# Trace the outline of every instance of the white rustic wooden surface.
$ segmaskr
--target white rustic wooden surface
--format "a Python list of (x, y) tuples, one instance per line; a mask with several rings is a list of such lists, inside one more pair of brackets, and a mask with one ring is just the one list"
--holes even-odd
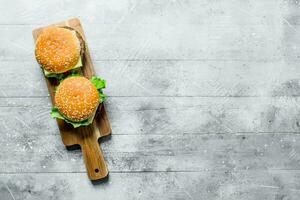
[[(106, 199), (110, 200), (159, 199), (205, 199), (282, 200), (299, 199), (300, 191), (300, 2), (296, 0), (124, 0), (59, 1), (55, 0), (26, 1), (18, 0), (0, 0), (0, 192), (0, 200), (91, 200)], [(42, 75), (33, 55), (34, 46), (31, 31), (35, 28), (66, 19), (77, 16), (82, 22), (98, 75), (107, 80), (108, 86), (105, 92), (108, 96), (106, 104), (113, 131), (112, 137), (101, 144), (110, 172), (109, 181), (94, 185), (87, 178), (80, 150), (67, 151), (61, 141), (55, 121), (49, 117), (50, 102)]]

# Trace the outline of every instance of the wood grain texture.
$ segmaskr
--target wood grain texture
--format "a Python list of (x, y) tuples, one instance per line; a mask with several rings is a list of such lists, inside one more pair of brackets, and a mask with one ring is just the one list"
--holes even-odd
[[(88, 2), (77, 0), (28, 1), (13, 0), (2, 2), (0, 8), (0, 147), (0, 199), (8, 200), (97, 199), (119, 200), (152, 199), (259, 200), (299, 200), (299, 170), (300, 162), (299, 135), (300, 56), (299, 45), (300, 5), (298, 1), (288, 0), (250, 0), (246, 1), (234, 0), (203, 1), (193, 0), (122, 0), (92, 0)], [(87, 178), (80, 151), (66, 151), (59, 137), (59, 129), (49, 115), (51, 104), (43, 77), (34, 58), (31, 32), (34, 28), (75, 16), (80, 18), (85, 31), (96, 73), (108, 81), (106, 106), (114, 133), (110, 140), (102, 141), (101, 146), (110, 171), (108, 182), (93, 186)]]
[[(102, 149), (109, 168), (111, 173), (119, 173), (126, 172), (130, 173), (165, 172), (200, 172), (224, 170), (233, 171), (248, 170), (246, 171), (267, 170), (300, 170), (299, 162), (300, 140), (299, 134), (291, 133), (240, 134), (187, 134), (165, 135), (114, 135), (111, 140), (102, 143)], [(3, 134), (4, 141), (1, 141), (0, 145), (5, 147), (4, 151), (0, 152), (1, 161), (0, 162), (0, 173), (51, 173), (86, 172), (85, 167), (82, 161), (82, 155), (80, 151), (66, 151), (57, 135), (38, 136), (34, 135), (27, 136), (21, 135), (12, 137)], [(17, 141), (19, 145), (15, 147), (12, 141)], [(14, 155), (14, 159), (9, 159), (12, 152)]]
[[(105, 178), (108, 174), (108, 170), (106, 166), (105, 161), (98, 143), (98, 138), (111, 134), (110, 124), (109, 124), (106, 112), (104, 108), (102, 109), (103, 105), (101, 104), (98, 109), (95, 119), (91, 125), (77, 128), (73, 128), (70, 124), (65, 123), (63, 120), (57, 119), (57, 123), (59, 128), (62, 140), (65, 146), (70, 147), (76, 145), (80, 145), (82, 150), (83, 156), (86, 166), (88, 175), (91, 180), (97, 180)], [(91, 59), (87, 45), (85, 47), (85, 52), (83, 58), (83, 62), (84, 66), (82, 67), (81, 72), (85, 77), (89, 79), (95, 74)], [(82, 37), (84, 41), (86, 41), (79, 19), (74, 18), (69, 20), (54, 24), (49, 26), (67, 26), (72, 28), (79, 32)], [(53, 105), (54, 105), (55, 88), (57, 85), (57, 81), (52, 79), (45, 78), (48, 89)], [(33, 33), (34, 40), (36, 41), (40, 33), (43, 31), (44, 27), (43, 28), (35, 29)]]
[[(108, 3), (103, 1), (92, 0), (88, 3), (76, 0), (68, 7), (70, 1), (37, 2), (29, 2), (25, 3), (21, 0), (15, 0), (15, 1), (7, 3), (6, 7), (15, 8), (10, 10), (2, 8), (3, 17), (0, 24), (43, 24), (58, 21), (61, 17), (68, 18), (72, 17), (75, 13), (82, 18), (84, 23), (121, 24), (203, 24), (206, 22), (217, 22), (220, 18), (229, 23), (234, 22), (239, 22), (239, 25), (243, 25), (244, 20), (246, 24), (255, 24), (272, 25), (274, 18), (281, 15), (286, 16), (291, 16), (295, 14), (298, 8), (297, 3), (284, 1), (276, 2), (272, 0), (266, 0), (258, 2), (252, 0), (248, 2), (241, 2), (234, 0), (211, 2), (206, 1), (202, 2), (195, 0), (180, 2), (163, 0), (159, 1), (146, 0), (142, 1), (136, 0), (125, 0), (121, 2), (114, 0)], [(49, 13), (54, 10), (61, 10), (66, 7), (69, 8), (59, 12), (52, 12), (52, 14), (44, 18), (44, 13)], [(292, 7), (294, 12), (289, 12), (288, 7)], [(17, 16), (19, 14), (20, 18), (13, 18), (10, 16)], [(240, 18), (230, 18), (231, 16), (236, 17), (240, 16)], [(85, 15), (88, 11), (91, 15)], [(35, 12), (35, 16), (30, 11)], [(262, 9), (267, 7), (271, 9)]]
[[(229, 134), (244, 133), (254, 134), (257, 133), (270, 133), (283, 132), (300, 133), (299, 97), (251, 97), (240, 98), (234, 97), (161, 97), (109, 97), (105, 103), (107, 108), (114, 134), (149, 135), (164, 134), (162, 135), (183, 134), (190, 134), (225, 133)], [(50, 135), (57, 132), (55, 121), (50, 118), (49, 111), (51, 107), (50, 98), (2, 98), (0, 102), (0, 119), (4, 127), (3, 131), (10, 130), (11, 134), (19, 134), (25, 127), (28, 134), (41, 135)], [(7, 118), (7, 113), (10, 113), (11, 117)], [(38, 131), (43, 128), (42, 132)]]
[(15, 199), (32, 200), (37, 200), (45, 197), (60, 200), (80, 200), (89, 197), (90, 200), (105, 199), (109, 200), (118, 199), (131, 199), (135, 200), (142, 199), (148, 200), (157, 199), (164, 199), (168, 200), (179, 199), (220, 199), (229, 200), (236, 199), (253, 200), (262, 198), (267, 200), (282, 199), (297, 199), (299, 196), (299, 185), (300, 171), (278, 170), (234, 171), (219, 170), (217, 171), (195, 172), (167, 172), (145, 173), (111, 173), (108, 182), (98, 185), (93, 185), (85, 179), (85, 174), (79, 173), (74, 173), (26, 174), (0, 174), (0, 189), (2, 196), (6, 199), (12, 199), (10, 192)]
[[(286, 61), (299, 61), (299, 53), (294, 45), (293, 40), (297, 40), (297, 32), (300, 28), (300, 24), (292, 24), (297, 23), (292, 20), (288, 21), (292, 28), (286, 23), (285, 18), (279, 15), (272, 19), (278, 21), (271, 23), (263, 24), (264, 17), (259, 18), (254, 16), (250, 17), (243, 16), (240, 21), (232, 21), (220, 14), (219, 18), (208, 20), (207, 22), (191, 24), (191, 23), (175, 23), (162, 24), (134, 23), (130, 24), (126, 23), (104, 24), (98, 22), (92, 23), (88, 21), (83, 21), (83, 24), (90, 24), (90, 26), (84, 26), (85, 32), (89, 41), (90, 53), (94, 60), (189, 60), (212, 61), (256, 61), (265, 62), (285, 60)], [(31, 60), (33, 53), (25, 47), (33, 45), (25, 39), (31, 36), (25, 32), (31, 30), (40, 25), (18, 25), (0, 25), (0, 29), (4, 37), (0, 39), (2, 45), (0, 49), (3, 53), (0, 57), (1, 60), (12, 60), (16, 59)], [(238, 11), (231, 16), (234, 17), (240, 16), (244, 12)], [(249, 21), (255, 21), (256, 23), (248, 25)], [(268, 34), (269, 31), (273, 31), (272, 35)], [(101, 29), (96, 29), (93, 27), (101, 27)], [(266, 47), (269, 51), (264, 51)], [(292, 18), (293, 20), (293, 16), (286, 16)]]
[[(190, 96), (195, 97), (268, 97), (300, 96), (300, 83), (298, 77), (300, 76), (299, 67), (299, 62), (293, 61), (289, 62), (281, 61), (258, 62), (254, 61), (169, 61), (149, 61), (95, 61), (95, 69), (101, 77), (108, 81), (107, 87), (105, 91), (108, 96), (149, 97), (165, 96), (172, 97)], [(0, 62), (0, 77), (2, 81), (0, 83), (0, 97), (16, 97), (25, 96), (44, 97), (48, 95), (44, 81), (40, 70), (34, 59), (31, 61), (6, 61)], [(10, 80), (19, 80), (14, 82)]]
[[(114, 135), (111, 140), (102, 143), (102, 148), (111, 172), (175, 171), (200, 171), (225, 169), (232, 170), (265, 170), (270, 169), (299, 170), (299, 151), (299, 98), (232, 98), (228, 99), (220, 98), (176, 98), (172, 101), (168, 98), (149, 98), (142, 98), (134, 97), (128, 98), (110, 97), (106, 104), (108, 108), (114, 131)], [(0, 119), (4, 128), (0, 132), (3, 140), (0, 146), (6, 146), (5, 150), (0, 155), (3, 159), (4, 164), (0, 168), (0, 172), (85, 172), (80, 151), (67, 152), (61, 144), (56, 125), (49, 115), (49, 99), (45, 98), (14, 98), (1, 101), (0, 108)], [(7, 152), (12, 152), (19, 162), (9, 160), (10, 154)], [(12, 117), (6, 120), (6, 113), (11, 113)], [(15, 147), (15, 140), (19, 146)], [(165, 119), (164, 123), (159, 119)]]

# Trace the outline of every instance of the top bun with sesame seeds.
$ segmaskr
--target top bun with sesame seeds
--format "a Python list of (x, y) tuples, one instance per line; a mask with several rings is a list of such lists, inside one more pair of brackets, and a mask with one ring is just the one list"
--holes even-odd
[(37, 39), (35, 46), (35, 55), (38, 62), (44, 70), (45, 74), (58, 74), (66, 72), (76, 67), (81, 67), (82, 65), (81, 61), (81, 57), (84, 51), (84, 43), (81, 36), (78, 32), (73, 29), (69, 27), (58, 27), (52, 26), (44, 29)]
[(100, 102), (98, 90), (87, 78), (79, 76), (74, 76), (64, 79), (59, 85), (56, 90), (55, 97), (55, 105), (60, 113), (66, 118), (74, 122), (78, 122), (94, 117), (95, 113)]

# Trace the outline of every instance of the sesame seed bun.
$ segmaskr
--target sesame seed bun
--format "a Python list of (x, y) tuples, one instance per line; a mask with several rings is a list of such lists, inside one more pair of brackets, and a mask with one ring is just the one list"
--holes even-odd
[(85, 120), (93, 116), (100, 102), (99, 98), (99, 94), (96, 88), (87, 78), (79, 76), (74, 76), (76, 77), (71, 77), (67, 78), (62, 82), (58, 85), (55, 95), (55, 105), (63, 116), (72, 121), (76, 122)]
[(37, 39), (35, 47), (35, 55), (38, 62), (46, 71), (54, 73), (63, 73), (68, 71), (72, 69), (78, 62), (82, 53), (84, 48), (83, 43), (84, 45), (82, 38), (79, 33), (75, 31), (71, 28), (61, 27), (53, 27), (55, 26), (44, 29)]
[(64, 28), (72, 31), (75, 32), (78, 39), (79, 40), (81, 49), (80, 50), (80, 54), (83, 61), (85, 50), (85, 42), (81, 34), (76, 30), (71, 27), (65, 26), (64, 26), (60, 28)]

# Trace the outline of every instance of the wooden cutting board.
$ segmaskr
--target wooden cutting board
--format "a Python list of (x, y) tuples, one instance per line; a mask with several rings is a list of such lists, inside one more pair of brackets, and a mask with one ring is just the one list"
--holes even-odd
[[(57, 123), (59, 128), (62, 140), (65, 146), (69, 148), (80, 145), (83, 155), (87, 171), (88, 177), (92, 180), (97, 180), (105, 178), (108, 174), (108, 170), (101, 150), (99, 144), (99, 138), (110, 135), (111, 131), (110, 125), (104, 105), (100, 104), (96, 114), (94, 122), (90, 125), (77, 128), (73, 128), (72, 125), (65, 123), (63, 120), (57, 119)], [(80, 19), (74, 18), (65, 21), (50, 25), (48, 26), (67, 26), (72, 28), (79, 32), (85, 42), (85, 53), (83, 59), (84, 66), (82, 68), (80, 73), (88, 78), (92, 77), (95, 73), (87, 45), (83, 30), (79, 20)], [(58, 83), (55, 79), (49, 79), (45, 78), (50, 96), (51, 96), (52, 103), (54, 106), (54, 90)], [(44, 27), (37, 29), (33, 30), (33, 36), (35, 42)]]

